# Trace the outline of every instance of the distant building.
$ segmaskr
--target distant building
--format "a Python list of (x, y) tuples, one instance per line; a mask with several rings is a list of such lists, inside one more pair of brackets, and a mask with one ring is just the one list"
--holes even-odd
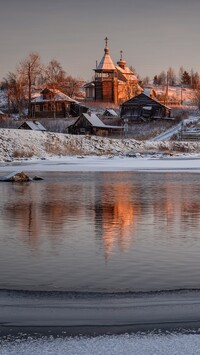
[(134, 96), (142, 91), (137, 78), (131, 69), (126, 65), (126, 61), (122, 57), (122, 51), (120, 51), (120, 59), (117, 63), (117, 65), (114, 65), (109, 52), (108, 44), (108, 38), (106, 37), (105, 41), (105, 45), (104, 54), (101, 60), (94, 71), (95, 71), (95, 78), (92, 82), (85, 84), (86, 96), (86, 100), (92, 100), (102, 102), (108, 102), (116, 104), (120, 104), (131, 97)]
[(69, 117), (70, 115), (74, 116), (78, 116), (83, 112), (87, 112), (88, 108), (80, 104), (78, 101), (74, 100), (59, 90), (55, 89), (45, 88), (40, 93), (40, 95), (32, 99), (31, 104), (31, 114), (32, 118), (38, 118), (47, 117), (52, 118), (50, 117), (56, 118)]
[(122, 119), (127, 118), (131, 120), (146, 119), (157, 119), (166, 117), (170, 117), (171, 112), (170, 108), (158, 102), (155, 98), (155, 92), (151, 90), (145, 90), (144, 92), (126, 101), (121, 105), (121, 109), (120, 116)]
[(18, 128), (19, 129), (31, 130), (42, 131), (46, 131), (46, 129), (40, 122), (36, 121), (26, 121), (22, 123)]
[(106, 109), (103, 114), (103, 115), (101, 116), (110, 118), (114, 118), (118, 117), (118, 115), (114, 109)]
[(75, 123), (67, 128), (68, 132), (68, 133), (75, 134), (84, 134), (91, 135), (106, 136), (115, 134), (119, 134), (123, 131), (123, 127), (119, 126), (106, 125), (94, 114), (83, 113), (75, 122)]

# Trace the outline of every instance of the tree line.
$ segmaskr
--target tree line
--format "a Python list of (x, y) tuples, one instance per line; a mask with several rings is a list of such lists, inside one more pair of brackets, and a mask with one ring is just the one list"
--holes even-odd
[(156, 85), (164, 85), (169, 84), (167, 85), (173, 86), (180, 85), (192, 88), (192, 89), (196, 90), (200, 88), (200, 76), (198, 72), (195, 72), (192, 68), (189, 72), (183, 67), (181, 66), (177, 75), (174, 69), (171, 67), (166, 71), (162, 70), (160, 74), (154, 76), (153, 80), (153, 84)]
[(42, 64), (40, 55), (36, 52), (32, 52), (18, 64), (14, 72), (9, 72), (3, 80), (1, 84), (1, 89), (6, 90), (8, 102), (8, 113), (18, 113), (22, 116), (28, 109), (28, 117), (31, 113), (31, 104), (32, 94), (35, 89), (47, 87), (60, 90), (72, 98), (73, 98), (80, 94), (80, 89), (81, 81), (67, 74), (60, 63), (56, 59), (52, 59), (47, 65)]

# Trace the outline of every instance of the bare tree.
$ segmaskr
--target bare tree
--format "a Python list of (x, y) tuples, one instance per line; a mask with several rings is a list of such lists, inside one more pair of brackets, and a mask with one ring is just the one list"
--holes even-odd
[(167, 72), (168, 80), (168, 82), (170, 86), (174, 86), (176, 83), (176, 77), (175, 70), (171, 67), (170, 66)]
[(24, 82), (28, 89), (28, 115), (30, 118), (31, 114), (31, 94), (33, 85), (36, 84), (36, 81), (39, 76), (41, 72), (41, 64), (40, 55), (36, 52), (31, 52), (28, 56), (28, 57), (21, 61), (17, 69), (18, 72), (21, 77), (23, 82)]
[(162, 71), (158, 76), (157, 78), (158, 82), (158, 85), (165, 85), (166, 83), (167, 76), (165, 72), (166, 71)]
[(142, 80), (142, 84), (145, 86), (150, 84), (150, 80), (149, 76), (145, 76)]
[(44, 77), (45, 81), (48, 85), (52, 85), (59, 86), (64, 82), (66, 76), (66, 72), (64, 70), (62, 66), (56, 59), (52, 59), (49, 63), (45, 69)]
[(74, 98), (79, 95), (80, 91), (81, 84), (79, 80), (75, 78), (70, 75), (68, 75), (65, 79), (63, 90), (67, 93), (66, 94), (72, 98)]
[(24, 83), (21, 77), (18, 73), (9, 72), (7, 76), (3, 79), (4, 86), (7, 91), (7, 99), (8, 113), (10, 116), (11, 111), (15, 113), (19, 113), (21, 116), (23, 113), (24, 108), (25, 110), (25, 90)]

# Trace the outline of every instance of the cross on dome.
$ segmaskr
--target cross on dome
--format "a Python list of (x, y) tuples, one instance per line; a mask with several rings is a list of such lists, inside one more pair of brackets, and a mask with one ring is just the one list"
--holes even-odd
[(108, 41), (108, 37), (106, 35), (105, 42), (105, 46), (107, 49)]

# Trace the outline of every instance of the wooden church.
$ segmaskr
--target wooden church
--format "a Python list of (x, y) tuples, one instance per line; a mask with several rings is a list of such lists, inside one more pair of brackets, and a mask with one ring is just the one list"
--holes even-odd
[(99, 63), (94, 70), (95, 72), (95, 80), (85, 85), (86, 95), (86, 100), (92, 100), (94, 101), (112, 103), (118, 105), (136, 95), (142, 92), (142, 90), (138, 82), (137, 78), (131, 69), (127, 66), (125, 61), (122, 56), (123, 52), (120, 50), (120, 59), (117, 63), (117, 65), (114, 64), (111, 58), (108, 46), (108, 39), (106, 36), (105, 43), (104, 54), (102, 58)]

